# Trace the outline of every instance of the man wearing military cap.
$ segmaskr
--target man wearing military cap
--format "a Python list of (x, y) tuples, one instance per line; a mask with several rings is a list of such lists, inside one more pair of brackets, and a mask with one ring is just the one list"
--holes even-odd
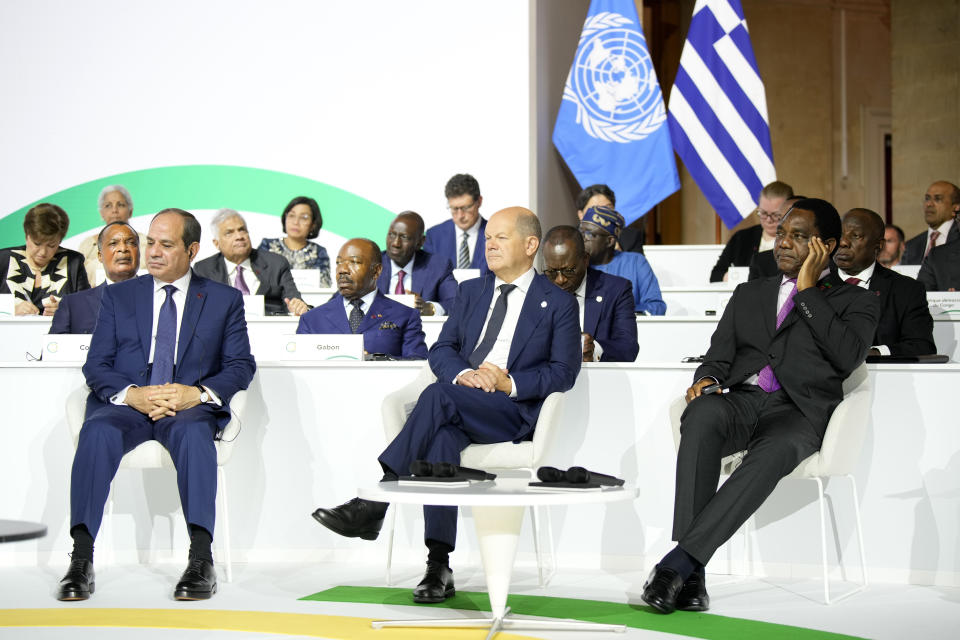
[(579, 226), (590, 261), (590, 266), (600, 271), (628, 279), (632, 283), (636, 312), (648, 315), (664, 315), (666, 310), (657, 279), (645, 257), (638, 253), (617, 251), (615, 247), (621, 231), (625, 225), (623, 217), (611, 207), (595, 206), (587, 209)]

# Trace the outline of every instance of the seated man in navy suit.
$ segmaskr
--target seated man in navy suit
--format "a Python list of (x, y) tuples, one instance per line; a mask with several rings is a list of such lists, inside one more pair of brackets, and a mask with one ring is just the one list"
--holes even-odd
[(557, 286), (575, 296), (578, 303), (583, 345), (583, 362), (631, 362), (635, 360), (639, 351), (632, 286), (629, 280), (589, 268), (589, 257), (586, 252), (582, 236), (575, 227), (563, 225), (552, 228), (546, 235), (541, 249), (544, 261), (543, 274)]
[(456, 174), (448, 181), (445, 188), (445, 195), (451, 215), (451, 219), (429, 228), (423, 250), (450, 260), (454, 267), (458, 269), (473, 268), (481, 270), (481, 276), (488, 274), (489, 269), (484, 257), (485, 229), (487, 222), (478, 212), (483, 201), (478, 183), (474, 177), (468, 174)]
[(97, 238), (98, 259), (103, 264), (106, 277), (104, 282), (95, 287), (64, 296), (54, 316), (49, 334), (93, 334), (103, 292), (107, 285), (135, 277), (140, 263), (139, 238), (137, 232), (126, 222), (118, 221), (109, 223), (102, 229)]
[(359, 333), (363, 335), (365, 353), (370, 354), (386, 354), (398, 359), (426, 359), (427, 351), (419, 313), (414, 309), (385, 297), (376, 290), (376, 283), (381, 271), (380, 249), (372, 240), (356, 238), (348, 241), (342, 246), (337, 257), (335, 269), (338, 291), (329, 301), (301, 316), (297, 331), (300, 334), (334, 334)]
[(452, 305), (457, 292), (457, 283), (452, 274), (452, 266), (448, 258), (427, 253), (421, 249), (424, 243), (424, 221), (420, 215), (412, 211), (406, 211), (399, 214), (391, 224), (387, 236), (387, 244), (382, 256), (382, 269), (377, 282), (378, 292), (385, 294), (411, 294), (415, 296), (416, 307), (423, 316), (446, 315)]
[[(570, 390), (579, 371), (581, 351), (577, 306), (573, 298), (533, 271), (533, 263), (541, 237), (540, 224), (533, 212), (516, 206), (496, 213), (486, 226), (485, 252), (493, 274), (462, 283), (456, 301), (438, 339), (430, 350), (429, 363), (438, 380), (423, 391), (403, 428), (378, 458), (386, 482), (407, 474), (411, 463), (418, 459), (459, 464), (461, 452), (470, 444), (530, 440), (543, 402), (550, 393)], [(425, 506), (425, 541), (428, 551), (426, 575), (414, 591), (415, 602), (441, 602), (455, 593), (448, 555), (455, 548), (457, 507)], [(387, 504), (356, 498), (338, 507), (314, 511), (313, 518), (342, 536), (375, 539), (381, 529)]]
[(230, 420), (229, 402), (237, 391), (248, 388), (256, 367), (250, 351), (241, 295), (231, 288), (193, 274), (189, 266), (199, 250), (200, 225), (191, 213), (178, 209), (164, 209), (153, 218), (147, 236), (147, 268), (150, 274), (104, 288), (98, 318), (83, 372), (91, 390), (72, 468), (70, 490), (73, 549), (70, 567), (59, 586), (59, 600), (86, 600), (94, 591), (93, 546), (113, 478), (124, 455), (145, 441), (157, 440), (169, 451), (176, 470), (181, 503), (190, 535), (189, 563), (173, 593), (177, 600), (207, 599), (218, 589), (211, 551), (217, 482), (215, 437)]
[(245, 221), (237, 211), (230, 209), (219, 209), (211, 223), (211, 229), (214, 235), (213, 244), (220, 252), (197, 262), (194, 268), (197, 274), (215, 281), (231, 285), (245, 295), (263, 295), (265, 312), (269, 315), (284, 315), (288, 313), (299, 317), (310, 308), (301, 298), (293, 278), (289, 264), (285, 258), (271, 252), (253, 249)]
[(868, 355), (927, 355), (936, 353), (933, 335), (933, 320), (929, 310), (923, 285), (911, 278), (884, 267), (877, 262), (877, 258), (884, 245), (885, 226), (882, 217), (869, 209), (855, 208), (847, 212), (842, 219), (842, 235), (833, 259), (841, 279), (871, 292), (878, 298), (881, 308), (880, 320)]

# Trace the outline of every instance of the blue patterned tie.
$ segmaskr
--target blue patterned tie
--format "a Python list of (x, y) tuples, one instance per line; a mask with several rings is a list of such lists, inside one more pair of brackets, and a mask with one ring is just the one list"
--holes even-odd
[(173, 285), (167, 285), (163, 287), (166, 292), (167, 296), (160, 310), (155, 341), (154, 356), (149, 385), (158, 385), (172, 382), (173, 378), (176, 337), (177, 310), (173, 295), (178, 289)]

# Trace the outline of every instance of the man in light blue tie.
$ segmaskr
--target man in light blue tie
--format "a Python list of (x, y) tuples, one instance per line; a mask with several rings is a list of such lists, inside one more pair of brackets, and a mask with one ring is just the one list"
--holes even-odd
[(194, 275), (189, 266), (199, 249), (200, 225), (190, 213), (177, 209), (166, 209), (155, 215), (148, 232), (146, 251), (148, 275), (112, 285), (103, 292), (98, 319), (83, 372), (91, 389), (71, 473), (71, 535), (75, 541), (70, 566), (59, 587), (59, 600), (86, 600), (94, 591), (93, 546), (110, 486), (123, 455), (147, 440), (158, 440), (170, 453), (177, 471), (178, 487), (191, 542), (188, 565), (174, 591), (176, 600), (208, 599), (217, 589), (211, 550), (215, 513), (216, 479), (216, 451), (213, 440), (230, 419), (229, 400), (239, 390), (247, 388), (256, 368), (250, 352), (241, 295), (236, 289)]

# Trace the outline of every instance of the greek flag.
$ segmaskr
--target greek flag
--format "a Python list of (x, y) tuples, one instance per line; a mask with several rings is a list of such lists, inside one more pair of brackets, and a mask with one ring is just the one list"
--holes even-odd
[(763, 187), (776, 179), (770, 137), (764, 88), (754, 56), (745, 18), (739, 0), (697, 0), (669, 103), (669, 124), (675, 150), (708, 200), (727, 227), (733, 227), (755, 209), (758, 196)]
[(593, 0), (583, 27), (574, 61), (567, 79), (562, 102), (553, 135), (553, 142), (582, 187), (604, 182), (615, 191), (618, 210), (629, 224), (680, 188), (662, 96), (633, 0)]

